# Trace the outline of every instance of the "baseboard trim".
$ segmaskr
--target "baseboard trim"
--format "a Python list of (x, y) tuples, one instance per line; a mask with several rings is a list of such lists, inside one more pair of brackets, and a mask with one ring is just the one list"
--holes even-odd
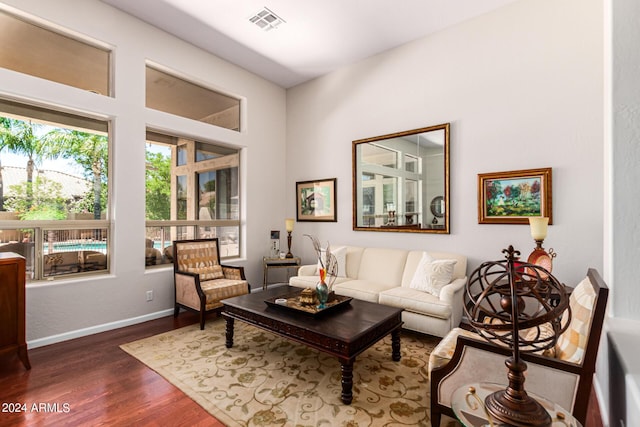
[(28, 349), (32, 349), (65, 341), (116, 329), (168, 316), (173, 314), (174, 310), (173, 308), (136, 317), (125, 319), (68, 332), (28, 341), (27, 344)]

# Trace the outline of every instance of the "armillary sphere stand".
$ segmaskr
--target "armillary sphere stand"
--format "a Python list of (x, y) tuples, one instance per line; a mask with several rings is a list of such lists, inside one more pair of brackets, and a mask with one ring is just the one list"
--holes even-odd
[[(487, 340), (512, 349), (512, 356), (505, 361), (508, 371), (508, 385), (505, 390), (496, 391), (485, 398), (485, 408), (494, 419), (511, 426), (526, 427), (544, 427), (551, 426), (552, 418), (540, 403), (528, 395), (524, 389), (526, 364), (520, 357), (521, 351), (538, 351), (552, 348), (557, 343), (557, 338), (568, 326), (570, 318), (568, 307), (568, 299), (564, 286), (543, 267), (519, 261), (520, 252), (510, 246), (502, 252), (506, 254), (506, 261), (485, 262), (470, 275), (465, 294), (465, 311), (471, 325)], [(552, 292), (561, 295), (557, 306), (552, 305), (551, 298)], [(549, 326), (552, 330), (552, 334), (541, 334), (541, 325)], [(529, 339), (528, 331), (538, 331)], [(565, 322), (561, 322), (561, 316), (566, 316)]]

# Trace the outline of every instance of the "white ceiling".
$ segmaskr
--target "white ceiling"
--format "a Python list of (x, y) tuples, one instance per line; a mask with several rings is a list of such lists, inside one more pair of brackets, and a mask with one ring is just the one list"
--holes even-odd
[[(516, 1), (512, 0), (138, 0), (101, 0), (193, 44), (286, 88), (290, 87), (332, 71), (343, 66), (401, 45)], [(249, 18), (266, 6), (286, 22), (276, 29), (266, 32), (250, 22)]]

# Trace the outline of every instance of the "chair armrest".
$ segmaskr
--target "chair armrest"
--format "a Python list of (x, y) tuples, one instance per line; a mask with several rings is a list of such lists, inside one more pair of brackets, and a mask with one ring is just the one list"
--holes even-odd
[(204, 293), (201, 287), (198, 273), (174, 271), (175, 291), (176, 302), (180, 303), (195, 309), (199, 308), (201, 302), (205, 297)]
[(191, 279), (194, 283), (199, 280), (199, 274), (191, 272), (181, 271), (174, 271), (176, 277), (180, 276), (185, 278), (187, 280), (190, 280), (186, 278), (192, 278)]
[[(508, 381), (505, 360), (512, 355), (511, 349), (460, 335), (457, 340), (456, 348), (451, 360), (448, 364), (433, 370), (430, 374), (432, 396), (437, 396), (437, 404), (451, 408), (451, 395), (458, 388), (474, 382), (492, 382), (506, 385)], [(576, 399), (575, 391), (583, 373), (579, 365), (539, 355), (522, 352), (521, 357), (527, 364), (525, 390), (544, 397), (560, 405), (571, 412)]]
[(238, 266), (225, 265), (221, 265), (223, 272), (225, 278), (239, 280), (246, 280), (244, 272), (244, 267)]
[(318, 274), (317, 269), (317, 264), (314, 264), (310, 265), (303, 265), (299, 267), (297, 275), (300, 276), (309, 276), (316, 275)]

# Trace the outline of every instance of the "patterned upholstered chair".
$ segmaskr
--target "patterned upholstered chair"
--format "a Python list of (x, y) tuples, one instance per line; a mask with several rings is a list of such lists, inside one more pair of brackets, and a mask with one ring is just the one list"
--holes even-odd
[[(609, 290), (596, 270), (589, 269), (586, 277), (575, 288), (570, 297), (571, 320), (568, 329), (560, 336), (552, 354), (521, 353), (521, 357), (527, 364), (525, 390), (544, 397), (570, 411), (576, 419), (584, 425), (591, 391), (601, 333), (606, 311)], [(439, 427), (442, 414), (454, 417), (451, 407), (451, 395), (457, 389), (467, 384), (481, 382), (507, 384), (507, 371), (504, 360), (511, 355), (511, 350), (488, 342), (473, 332), (455, 328), (443, 339), (430, 355), (429, 370), (431, 385), (431, 426)]]
[(198, 312), (200, 317), (200, 329), (204, 329), (205, 317), (207, 313), (221, 309), (223, 299), (250, 293), (250, 286), (245, 278), (243, 267), (220, 265), (218, 238), (210, 239), (181, 240), (173, 242), (174, 253), (173, 257), (174, 265), (175, 301), (174, 316), (177, 317), (181, 308)]

